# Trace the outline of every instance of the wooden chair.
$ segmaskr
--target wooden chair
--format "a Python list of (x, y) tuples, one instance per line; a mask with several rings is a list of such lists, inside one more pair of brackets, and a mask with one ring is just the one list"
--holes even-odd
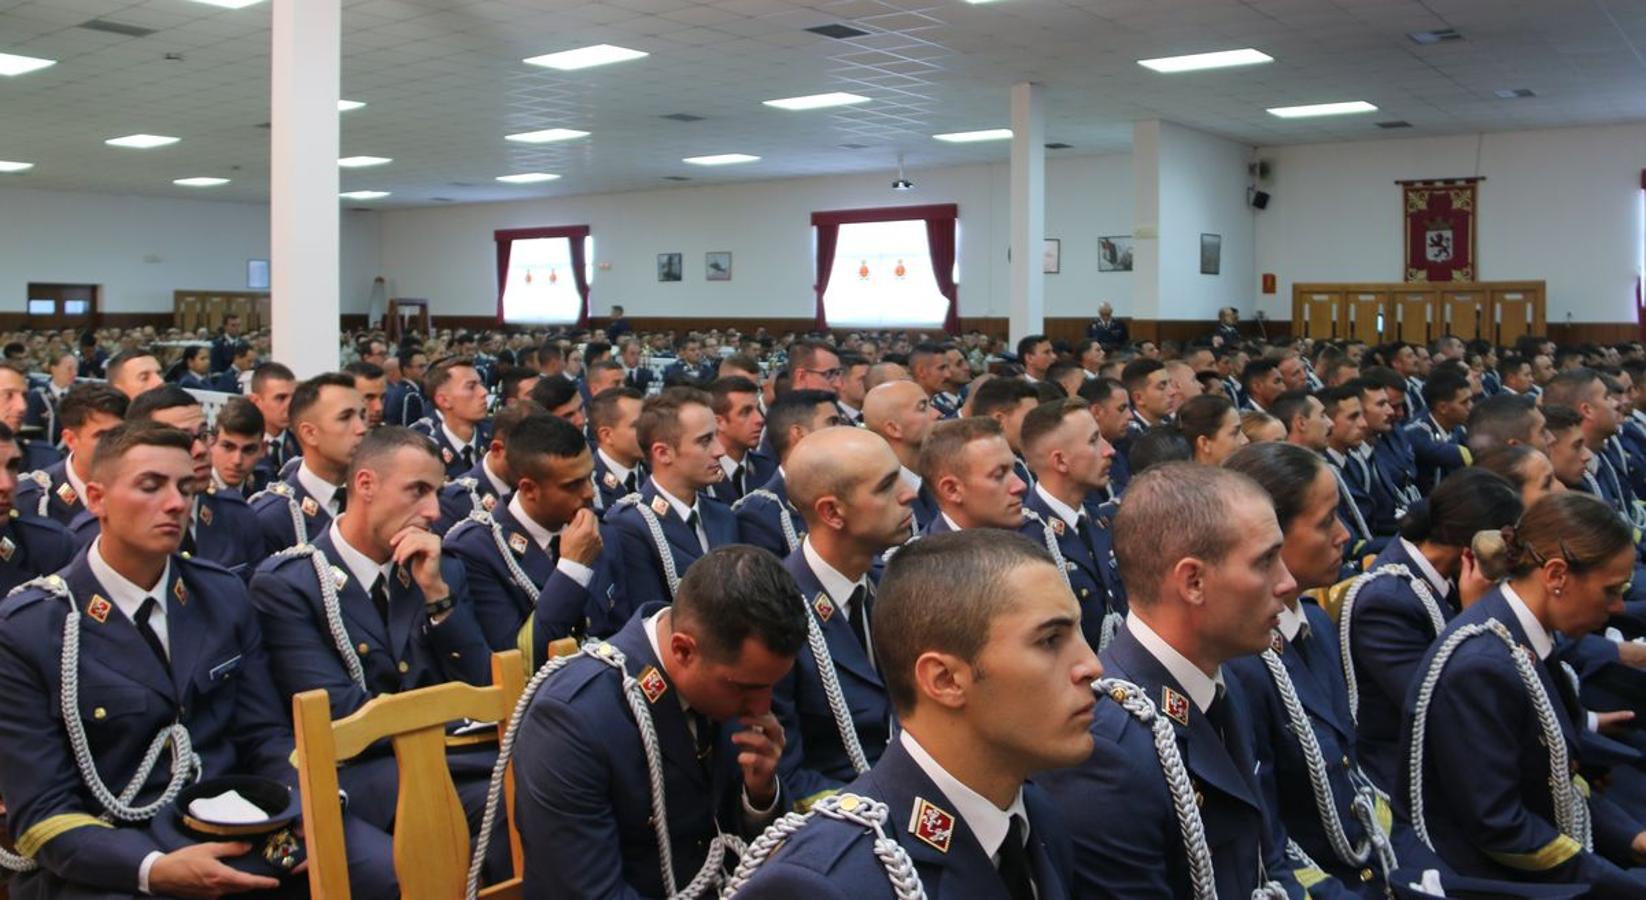
[[(348, 900), (350, 896), (336, 768), (386, 737), (392, 743), (400, 771), (393, 855), (402, 895), (407, 900), (455, 900), (464, 896), (471, 857), (469, 828), (447, 765), (446, 723), (457, 720), (496, 721), (500, 738), (524, 689), (525, 675), (520, 652), (510, 651), (493, 655), (492, 686), (481, 688), (464, 683), (452, 683), (376, 698), (343, 720), (331, 721), (328, 694), (323, 690), (306, 691), (292, 698), (310, 889), (313, 895), (328, 900)], [(481, 898), (514, 898), (522, 896), (523, 859), (520, 838), (514, 826), (514, 788), (512, 767), (505, 776), (502, 820), (494, 826), (493, 840), (509, 837), (514, 865), (513, 878), (481, 890)]]

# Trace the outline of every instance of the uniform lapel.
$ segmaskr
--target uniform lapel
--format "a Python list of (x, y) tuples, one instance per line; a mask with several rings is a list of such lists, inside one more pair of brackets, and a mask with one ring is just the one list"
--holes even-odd
[(802, 598), (811, 608), (808, 614), (814, 616), (820, 623), (830, 655), (836, 664), (850, 671), (863, 680), (878, 686), (884, 684), (851, 629), (845, 610), (829, 596), (804, 556), (804, 551), (797, 551), (787, 559), (787, 567), (800, 588)]
[(388, 589), (390, 598), (389, 611), (389, 645), (396, 660), (409, 661), (411, 656), (409, 644), (415, 630), (415, 626), (423, 614), (424, 598), (420, 588), (412, 579), (408, 568), (400, 565), (391, 566)]
[[(674, 763), (675, 768), (698, 785), (708, 785), (707, 774), (697, 758), (695, 743), (686, 723), (686, 718), (677, 689), (668, 678), (665, 668), (651, 650), (650, 642), (645, 632), (649, 619), (663, 606), (653, 605), (644, 608), (630, 623), (609, 641), (624, 654), (626, 672), (641, 682), (642, 691), (646, 694), (657, 737), (664, 756)], [(663, 686), (661, 693), (646, 690), (649, 683)]]
[(516, 561), (532, 583), (540, 587), (546, 583), (553, 573), (555, 563), (522, 526), (507, 505), (501, 505), (493, 516), (503, 532), (505, 543), (509, 545), (509, 553), (516, 546), (524, 545), (524, 553), (515, 553)]
[[(958, 812), (954, 803), (944, 795), (912, 758), (899, 740), (893, 739), (873, 769), (857, 782), (866, 794), (887, 804), (889, 813), (884, 829), (907, 850), (928, 896), (964, 896), (970, 898), (1007, 898), (1006, 890), (992, 862)], [(1051, 900), (1042, 888), (1042, 900)]]
[(164, 598), (167, 621), (171, 676), (179, 698), (186, 697), (201, 653), (206, 650), (208, 625), (197, 599), (197, 592), (182, 576), (181, 565), (174, 558)]
[(133, 622), (113, 604), (108, 591), (92, 573), (83, 550), (62, 574), (82, 614), (80, 626), (83, 659), (94, 659), (109, 670), (130, 677), (171, 701), (176, 702), (175, 689), (169, 674), (137, 631)]
[(314, 543), (324, 555), (329, 569), (334, 573), (341, 572), (347, 580), (337, 591), (341, 615), (349, 632), (362, 634), (384, 647), (390, 647), (389, 634), (370, 597), (371, 584), (362, 584), (343, 564), (329, 532), (325, 532)]

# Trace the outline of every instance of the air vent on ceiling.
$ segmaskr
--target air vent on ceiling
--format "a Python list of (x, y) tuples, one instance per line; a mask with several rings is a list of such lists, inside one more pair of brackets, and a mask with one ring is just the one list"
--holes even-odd
[(838, 145), (841, 149), (856, 150), (867, 149), (868, 145), (853, 143), (846, 143), (844, 144)]
[(1525, 88), (1518, 88), (1516, 89), (1502, 89), (1494, 91), (1494, 95), (1501, 99), (1515, 99), (1528, 98), (1537, 96), (1535, 92), (1531, 89)]
[(1055, 150), (1070, 149), (1073, 145), (1061, 142), (1052, 142), (1044, 144), (1044, 148), (1050, 150)]
[(1393, 129), (1408, 128), (1412, 127), (1410, 122), (1402, 120), (1394, 120), (1375, 123), (1377, 127), (1383, 129)]
[(660, 118), (680, 122), (695, 122), (704, 120), (705, 117), (686, 113), (675, 113), (660, 116)]
[(459, 182), (448, 182), (449, 186), (465, 188), (477, 186), (473, 183)]
[(846, 39), (865, 36), (870, 32), (842, 24), (829, 24), (806, 29), (806, 31), (826, 37), (837, 39)]
[(680, 182), (690, 181), (692, 179), (687, 176), (670, 175), (668, 176), (663, 176), (663, 180), (667, 180), (671, 181)]
[(454, 202), (453, 198), (445, 197), (437, 197), (439, 196), (430, 198), (432, 202), (443, 203), (449, 203)]
[(1445, 42), (1462, 40), (1464, 38), (1457, 30), (1450, 28), (1411, 32), (1407, 36), (1414, 42), (1421, 45), (1430, 45)]
[(92, 19), (81, 24), (77, 27), (131, 37), (144, 37), (156, 33), (155, 29), (140, 27), (102, 19)]

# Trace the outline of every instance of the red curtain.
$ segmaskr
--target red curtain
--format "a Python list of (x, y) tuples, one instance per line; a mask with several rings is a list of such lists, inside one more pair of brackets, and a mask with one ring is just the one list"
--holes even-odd
[(513, 241), (552, 238), (568, 238), (575, 284), (581, 299), (577, 323), (579, 327), (587, 327), (590, 314), (590, 287), (586, 273), (585, 240), (590, 235), (590, 227), (586, 225), (517, 229), (494, 230), (497, 260), (497, 307), (496, 316), (499, 326), (504, 323), (504, 293)]
[(938, 290), (950, 301), (943, 328), (950, 333), (959, 333), (958, 290), (953, 275), (955, 262), (958, 207), (955, 203), (929, 205), (890, 207), (814, 212), (811, 219), (816, 233), (817, 281), (815, 288), (815, 325), (818, 330), (826, 330), (827, 324), (823, 299), (836, 253), (839, 226), (845, 224), (924, 219)]
[[(1646, 296), (1642, 296), (1642, 279), (1646, 277), (1646, 273), (1636, 273), (1634, 290), (1637, 313), (1638, 340), (1646, 341)], [(1646, 169), (1642, 169), (1640, 188), (1642, 192), (1646, 194)]]

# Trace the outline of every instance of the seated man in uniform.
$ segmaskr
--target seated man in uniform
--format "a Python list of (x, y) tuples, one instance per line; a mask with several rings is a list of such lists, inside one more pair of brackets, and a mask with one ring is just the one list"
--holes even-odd
[(647, 474), (636, 430), (636, 426), (645, 396), (634, 388), (620, 387), (606, 390), (594, 395), (588, 408), (589, 428), (594, 448), (595, 509), (603, 514), (614, 506), (621, 497), (638, 491)]
[(357, 390), (361, 393), (366, 406), (368, 428), (376, 428), (384, 424), (384, 396), (387, 388), (386, 374), (380, 365), (363, 360), (359, 360), (344, 367), (343, 371), (352, 376)]
[(85, 508), (83, 500), (86, 482), (90, 476), (91, 461), (101, 435), (123, 422), (130, 401), (125, 395), (103, 382), (84, 382), (73, 386), (60, 402), (59, 417), (63, 427), (63, 441), (68, 453), (67, 457), (42, 469), (26, 469), (13, 505), (24, 515), (49, 518), (66, 527)]
[(466, 473), (478, 463), (488, 445), (490, 428), (487, 418), (488, 392), (471, 358), (457, 357), (443, 361), (431, 368), (425, 382), (434, 413), (410, 426), (434, 439), (443, 462), (446, 479), (456, 478)]
[[(537, 691), (521, 721), (514, 766), (517, 788), (515, 815), (524, 846), (526, 896), (565, 899), (671, 897), (721, 857), (721, 833), (752, 838), (788, 805), (777, 774), (785, 734), (770, 710), (773, 685), (787, 674), (806, 635), (805, 609), (793, 579), (771, 555), (750, 547), (722, 547), (707, 554), (688, 570), (672, 605), (655, 603), (642, 607), (616, 635), (568, 661)], [(635, 710), (648, 717), (655, 741), (643, 741)], [(660, 770), (664, 797), (654, 798), (648, 770)], [(667, 806), (667, 822), (654, 822), (654, 799)], [(624, 690), (624, 678), (634, 678), (636, 696)]]
[(231, 396), (219, 409), (213, 427), (213, 437), (210, 448), (212, 468), (212, 483), (220, 490), (233, 490), (248, 499), (255, 491), (253, 474), (263, 453), (262, 439), (264, 424), (262, 414), (248, 398)]
[[(878, 575), (873, 566), (884, 551), (905, 543), (911, 530), (913, 490), (900, 478), (898, 459), (880, 437), (857, 428), (825, 428), (801, 438), (785, 460), (794, 467), (790, 495), (809, 524), (802, 542), (785, 560), (822, 638), (822, 653), (814, 643), (802, 648), (793, 671), (778, 686), (772, 703), (787, 733), (782, 774), (801, 809), (859, 776), (880, 757), (890, 736), (891, 711), (883, 679), (875, 667), (869, 625)], [(830, 701), (831, 684), (838, 685), (843, 708)], [(792, 394), (775, 406), (772, 421), (781, 421), (780, 407)], [(823, 408), (838, 416), (832, 402)]]
[(34, 471), (45, 468), (61, 460), (63, 455), (43, 437), (31, 440), (20, 437), (28, 410), (28, 372), (23, 363), (7, 360), (0, 363), (0, 422), (12, 431), (23, 455), (23, 466), (25, 470)]
[(636, 428), (651, 474), (639, 492), (606, 513), (623, 567), (623, 589), (634, 607), (656, 601), (668, 602), (688, 567), (712, 549), (739, 541), (737, 522), (729, 507), (699, 492), (725, 477), (719, 462), (722, 451), (708, 393), (697, 388), (669, 388), (645, 401)]
[[(1224, 662), (1264, 650), (1294, 581), (1281, 560), (1282, 534), (1267, 494), (1245, 475), (1198, 464), (1177, 462), (1155, 466), (1132, 480), (1114, 525), (1116, 551), (1130, 602), (1125, 624), (1100, 656), (1111, 682), (1103, 684), (1093, 725), (1094, 753), (1077, 767), (1047, 773), (1040, 781), (1057, 801), (1074, 839), (1075, 895), (1083, 898), (1194, 897), (1213, 889), (1219, 897), (1248, 898), (1270, 878), (1282, 877), (1284, 844), (1270, 829), (1255, 768), (1248, 712), (1237, 682), (1222, 675)], [(1168, 722), (1176, 740), (1157, 745), (1153, 722)], [(1197, 885), (1199, 871), (1215, 876), (1215, 883)], [(1292, 897), (1304, 896), (1295, 882), (1285, 887)], [(1184, 833), (1194, 815), (1201, 827)]]
[[(974, 528), (995, 528), (1018, 532), (1046, 548), (1062, 570), (1065, 566), (1054, 525), (1034, 511), (1026, 509), (1023, 500), (1028, 485), (1016, 472), (1017, 459), (1006, 440), (1001, 425), (990, 417), (970, 417), (936, 423), (923, 446), (920, 459), (922, 475), (938, 500), (939, 514), (924, 532), (929, 535)], [(1021, 379), (1006, 379), (1022, 385)]]
[(344, 483), (352, 457), (366, 433), (364, 404), (351, 376), (341, 373), (324, 373), (299, 384), (290, 399), (290, 421), (303, 452), (299, 463), (285, 476), (249, 501), (257, 516), (266, 556), (317, 539), (343, 510), (347, 500)]
[[(253, 609), (241, 581), (212, 562), (177, 555), (193, 494), (204, 484), (195, 474), (190, 435), (154, 422), (133, 422), (105, 434), (92, 461), (86, 504), (101, 521), (101, 534), (53, 581), (4, 600), (0, 611), (0, 753), (0, 786), (17, 849), (40, 866), (10, 882), (11, 895), (20, 899), (163, 896), (213, 896), (281, 886), (264, 854), (294, 840), (290, 832), (248, 841), (197, 843), (178, 828), (178, 810), (170, 801), (151, 808), (195, 774), (192, 766), (164, 752), (144, 767), (145, 752), (157, 734), (185, 732), (203, 778), (252, 774), (296, 787), (289, 708), (278, 695)], [(356, 896), (395, 896), (389, 837), (350, 817), (344, 820)], [(78, 659), (69, 660), (75, 680), (62, 682), (65, 616), (77, 617)], [(136, 795), (109, 808), (99, 799), (136, 781)], [(83, 738), (94, 773), (79, 769), (72, 734)], [(82, 782), (88, 776), (102, 782), (100, 793)], [(67, 721), (55, 711), (66, 703), (73, 712)]]
[(441, 514), (433, 530), (442, 537), (476, 508), (492, 513), (499, 504), (507, 502), (517, 476), (507, 466), (506, 445), (513, 431), (529, 417), (544, 411), (535, 404), (527, 401), (507, 407), (496, 416), (486, 451), (477, 463), (463, 474), (450, 480), (440, 491), (439, 503)]
[[(1080, 631), (1080, 610), (1057, 567), (1041, 547), (1019, 537), (976, 530), (935, 536), (900, 549), (889, 565), (871, 618), (876, 661), (903, 729), (871, 770), (822, 804), (735, 896), (756, 899), (881, 900), (913, 894), (894, 889), (886, 874), (892, 857), (908, 862), (926, 897), (1055, 900), (1086, 895), (1073, 888), (1069, 840), (1047, 795), (1024, 781), (1033, 773), (1077, 764), (1091, 753), (1093, 696), (1088, 684), (1103, 673)], [(1123, 805), (1104, 807), (1105, 829), (1128, 828)]]
[(1097, 521), (1084, 505), (1087, 497), (1107, 486), (1114, 450), (1104, 439), (1086, 401), (1075, 397), (1043, 404), (1031, 411), (1022, 422), (1022, 439), (1026, 458), (1037, 479), (1033, 487), (1025, 493), (1023, 503), (1053, 529), (1070, 587), (1082, 607), (1082, 630), (1094, 650), (1101, 649), (1106, 621), (1111, 634), (1125, 612), (1124, 591), (1113, 565), (1113, 536), (1108, 526)]
[(749, 492), (763, 486), (776, 470), (779, 461), (762, 452), (760, 446), (765, 427), (765, 417), (760, 405), (761, 386), (752, 379), (737, 374), (717, 379), (708, 385), (720, 441), (723, 451), (719, 461), (726, 477), (704, 490), (706, 494), (728, 505), (734, 504)]
[(766, 412), (766, 434), (781, 463), (763, 485), (753, 485), (733, 506), (739, 525), (740, 540), (768, 550), (781, 558), (795, 552), (808, 527), (805, 519), (790, 501), (787, 485), (789, 453), (804, 436), (824, 428), (840, 425), (842, 421), (835, 394), (820, 389), (790, 390), (778, 398)]
[(297, 384), (296, 376), (286, 365), (271, 361), (257, 366), (249, 380), (250, 393), (246, 395), (263, 415), (265, 432), (262, 438), (265, 450), (254, 473), (254, 485), (258, 491), (286, 475), (286, 465), (303, 453), (302, 449), (293, 432), (291, 413), (291, 404)]
[[(609, 635), (622, 626), (631, 610), (616, 601), (612, 570), (601, 565), (603, 544), (599, 521), (592, 509), (591, 454), (581, 432), (562, 418), (538, 414), (511, 426), (505, 467), (518, 479), (506, 502), (493, 509), (488, 520), (465, 519), (447, 534), (443, 549), (465, 568), (474, 612), (489, 645), (496, 651), (518, 647), (529, 651), (529, 660), (543, 661), (548, 642), (568, 636)], [(499, 416), (501, 422), (513, 414), (514, 406)]]
[(12, 503), (19, 483), (21, 455), (15, 438), (9, 428), (0, 423), (0, 597), (20, 584), (33, 578), (55, 572), (67, 564), (74, 557), (74, 545), (70, 534), (65, 528), (49, 518), (34, 516), (22, 516)]
[(866, 428), (882, 437), (890, 445), (901, 464), (900, 477), (916, 494), (913, 509), (915, 517), (915, 534), (923, 532), (938, 515), (936, 498), (919, 472), (920, 450), (933, 425), (940, 417), (940, 413), (920, 386), (904, 378), (885, 382), (870, 389), (865, 396), (863, 421)]
[[(244, 499), (234, 490), (219, 490), (210, 480), (211, 467), (207, 447), (209, 432), (201, 402), (186, 390), (175, 385), (165, 385), (139, 395), (129, 406), (128, 421), (151, 420), (177, 428), (194, 437), (191, 453), (195, 467), (195, 476), (201, 486), (193, 496), (180, 545), (181, 554), (208, 559), (247, 580), (263, 558), (263, 547), (258, 535), (255, 517)], [(80, 514), (70, 526), (78, 547), (88, 545), (99, 533), (100, 521), (89, 510)]]

